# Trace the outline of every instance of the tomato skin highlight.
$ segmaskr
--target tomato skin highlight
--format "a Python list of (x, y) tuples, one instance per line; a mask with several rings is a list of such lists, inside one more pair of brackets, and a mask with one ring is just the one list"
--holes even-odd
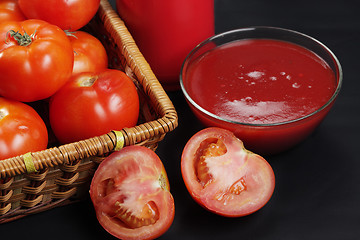
[(18, 0), (0, 0), (0, 24), (1, 22), (10, 21), (22, 21), (26, 20), (26, 18), (22, 12), (18, 4)]
[[(270, 165), (264, 158), (245, 149), (242, 141), (235, 137), (233, 133), (224, 129), (214, 127), (210, 127), (200, 131), (190, 138), (184, 148), (181, 159), (181, 170), (184, 182), (192, 198), (200, 205), (206, 209), (216, 214), (228, 217), (236, 217), (245, 216), (257, 211), (263, 207), (270, 199), (275, 189), (275, 175)], [(219, 149), (214, 150), (214, 145), (218, 146)]]
[[(12, 21), (0, 23), (0, 95), (10, 99), (26, 102), (30, 102), (48, 98), (64, 85), (71, 75), (73, 66), (73, 51), (69, 40), (64, 32), (56, 26), (40, 20), (35, 20), (31, 19), (20, 22), (16, 22)], [(31, 43), (26, 46), (22, 46), (15, 40), (15, 36), (10, 36), (10, 30), (14, 33), (19, 32), (23, 37), (26, 33), (31, 39)]]
[[(165, 233), (171, 225), (173, 221), (175, 212), (174, 200), (170, 192), (170, 188), (166, 172), (162, 163), (158, 156), (151, 150), (142, 146), (128, 146), (118, 151), (113, 153), (103, 160), (96, 171), (92, 180), (90, 188), (90, 196), (93, 203), (98, 220), (101, 226), (112, 235), (120, 239), (134, 240), (137, 239), (153, 239), (158, 237)], [(131, 220), (124, 220), (126, 215)], [(133, 221), (131, 225), (126, 221)], [(140, 223), (140, 219), (146, 219)]]
[(73, 32), (68, 36), (73, 48), (74, 52), (74, 56), (73, 75), (82, 72), (98, 72), (106, 70), (108, 66), (108, 57), (105, 49), (101, 42), (97, 38), (90, 34), (86, 32), (81, 31)]
[(31, 152), (43, 150), (47, 148), (48, 140), (48, 132), (45, 124), (41, 118), (33, 108), (21, 102), (10, 100), (0, 97), (0, 160), (2, 160), (24, 154), (28, 152)]
[(49, 112), (50, 124), (57, 139), (62, 143), (69, 143), (105, 134), (113, 130), (120, 130), (126, 127), (132, 127), (136, 125), (139, 114), (139, 97), (135, 86), (131, 79), (123, 72), (119, 70), (109, 69), (98, 73), (85, 72), (73, 75), (69, 81), (55, 94), (51, 97), (49, 105)]
[(45, 4), (43, 0), (19, 0), (19, 5), (22, 11), (27, 18), (32, 19), (40, 19), (48, 22), (52, 24), (56, 25), (65, 30), (75, 31), (86, 25), (96, 13), (98, 9), (100, 4), (100, 0), (70, 0), (72, 1), (64, 0), (47, 0)]

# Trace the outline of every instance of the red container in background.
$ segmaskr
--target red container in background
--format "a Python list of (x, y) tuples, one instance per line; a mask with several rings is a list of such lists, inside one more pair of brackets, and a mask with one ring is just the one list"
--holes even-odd
[(214, 0), (116, 0), (117, 10), (135, 40), (137, 45), (162, 85), (167, 90), (177, 90), (180, 88), (179, 81), (179, 77), (181, 66), (188, 53), (198, 44), (215, 33), (214, 18)]

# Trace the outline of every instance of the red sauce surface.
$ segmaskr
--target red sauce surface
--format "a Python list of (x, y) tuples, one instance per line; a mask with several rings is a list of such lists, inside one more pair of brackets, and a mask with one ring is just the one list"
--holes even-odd
[(192, 99), (199, 104), (202, 108), (223, 118), (239, 122), (261, 124), (277, 123), (292, 120), (310, 114), (325, 104), (332, 96), (336, 88), (336, 80), (333, 72), (325, 61), (312, 52), (300, 46), (290, 43), (276, 40), (260, 39), (242, 40), (233, 42), (214, 48), (198, 59), (189, 67), (185, 82), (187, 90)]

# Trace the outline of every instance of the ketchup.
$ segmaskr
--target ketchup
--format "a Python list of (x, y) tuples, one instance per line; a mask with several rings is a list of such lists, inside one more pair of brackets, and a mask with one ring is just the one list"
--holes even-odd
[(186, 77), (187, 89), (189, 94), (200, 106), (222, 118), (242, 123), (263, 124), (278, 123), (296, 119), (307, 115), (315, 111), (325, 104), (332, 96), (336, 88), (336, 83), (334, 73), (325, 61), (312, 52), (300, 46), (287, 42), (265, 39), (257, 39), (253, 40), (241, 40), (226, 44), (210, 51), (190, 66)]

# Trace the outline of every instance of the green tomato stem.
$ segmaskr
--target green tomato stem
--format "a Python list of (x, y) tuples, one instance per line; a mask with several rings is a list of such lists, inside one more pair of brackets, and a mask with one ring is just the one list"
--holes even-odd
[(21, 46), (29, 46), (32, 42), (35, 35), (35, 31), (33, 34), (29, 35), (25, 32), (24, 32), (23, 36), (19, 31), (15, 32), (14, 30), (10, 30), (8, 33), (10, 37), (11, 37)]

